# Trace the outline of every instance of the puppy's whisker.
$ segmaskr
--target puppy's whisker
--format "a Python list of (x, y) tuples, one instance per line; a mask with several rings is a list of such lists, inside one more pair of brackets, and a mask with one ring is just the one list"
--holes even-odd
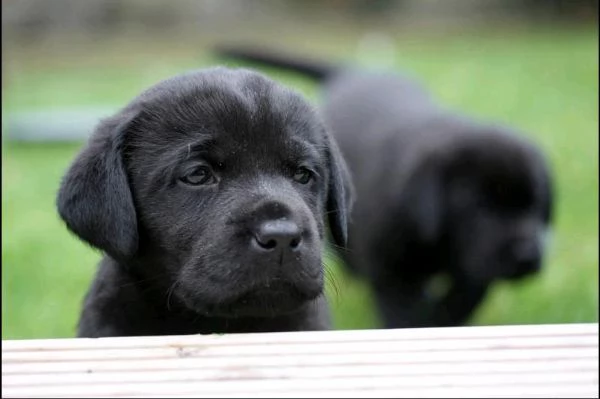
[(331, 270), (324, 264), (323, 266), (324, 270), (324, 275), (326, 283), (330, 286), (333, 291), (333, 295), (335, 302), (337, 304), (340, 298), (340, 291), (335, 277), (335, 273)]
[(179, 282), (179, 280), (176, 280), (170, 287), (167, 292), (167, 310), (170, 311), (171, 311), (171, 297), (176, 287)]
[(329, 242), (328, 245), (330, 245), (332, 247), (344, 252), (351, 253), (353, 252), (353, 250), (349, 248), (338, 245), (332, 242)]
[(156, 282), (154, 281), (162, 280), (166, 277), (170, 277), (172, 275), (168, 272), (164, 272), (162, 273), (157, 273), (157, 274), (150, 277), (138, 278), (137, 278), (132, 281), (120, 284), (116, 287), (120, 288), (135, 287), (136, 287), (141, 283)]
[(331, 210), (327, 210), (323, 212), (324, 215), (328, 215), (338, 212), (338, 210), (336, 209), (329, 209)]
[(203, 315), (198, 313), (192, 320), (192, 325), (196, 323)]

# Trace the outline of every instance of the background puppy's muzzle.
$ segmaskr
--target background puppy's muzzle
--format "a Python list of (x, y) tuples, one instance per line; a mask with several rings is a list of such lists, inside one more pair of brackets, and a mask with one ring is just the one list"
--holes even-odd
[(512, 266), (512, 271), (509, 278), (518, 278), (538, 272), (541, 268), (542, 260), (542, 254), (540, 244), (537, 240), (521, 240), (514, 244), (511, 249), (510, 255)]

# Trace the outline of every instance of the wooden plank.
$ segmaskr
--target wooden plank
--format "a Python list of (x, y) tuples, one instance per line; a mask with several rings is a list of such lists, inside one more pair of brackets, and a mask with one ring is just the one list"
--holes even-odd
[(381, 341), (388, 339), (395, 340), (433, 340), (454, 338), (459, 339), (470, 339), (523, 337), (566, 336), (570, 337), (582, 335), (598, 335), (598, 323), (579, 323), (573, 324), (526, 325), (481, 326), (471, 327), (365, 330), (343, 330), (332, 332), (290, 332), (263, 334), (259, 333), (220, 335), (204, 335), (199, 342), (196, 335), (178, 336), (166, 336), (136, 337), (134, 341), (129, 337), (62, 339), (3, 340), (3, 352), (23, 350), (65, 350), (82, 348), (95, 349), (101, 348), (98, 342), (104, 342), (104, 348), (143, 348), (151, 346), (176, 345), (183, 346), (200, 342), (210, 345), (245, 345), (256, 344), (260, 345), (297, 343), (336, 342), (353, 342), (370, 340), (375, 336)]
[(432, 397), (598, 397), (598, 323), (588, 324), (439, 328), (421, 329), (345, 331), (151, 337), (130, 337), (87, 339), (20, 340), (3, 341), (2, 368), (2, 397), (9, 397), (208, 397)]
[[(400, 352), (404, 353), (413, 352), (455, 352), (485, 350), (485, 351), (502, 347), (506, 350), (515, 350), (520, 351), (542, 349), (550, 347), (558, 349), (587, 349), (596, 347), (596, 338), (592, 336), (550, 338), (546, 337), (508, 338), (498, 343), (498, 339), (488, 340), (441, 340), (425, 342), (367, 341), (356, 343), (343, 343), (331, 342), (303, 344), (228, 346), (212, 346), (204, 344), (189, 344), (185, 346), (173, 345), (132, 350), (127, 348), (119, 349), (112, 349), (101, 346), (96, 349), (68, 350), (60, 354), (60, 361), (71, 361), (92, 360), (96, 361), (129, 359), (134, 360), (149, 359), (156, 360), (185, 357), (223, 357), (232, 356), (236, 357), (258, 355), (262, 356), (271, 355), (306, 355), (310, 354), (325, 355), (341, 353), (389, 353)], [(33, 352), (6, 352), (3, 356), (3, 363), (22, 362), (44, 362), (56, 359), (56, 351), (37, 351)]]

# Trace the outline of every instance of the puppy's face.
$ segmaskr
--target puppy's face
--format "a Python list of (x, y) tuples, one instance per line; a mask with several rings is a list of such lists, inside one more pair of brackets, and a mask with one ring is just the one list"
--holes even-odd
[[(404, 195), (405, 212), (422, 242), (443, 243), (445, 260), (456, 271), (476, 281), (487, 282), (497, 278), (516, 278), (536, 272), (541, 266), (544, 250), (545, 236), (551, 220), (552, 198), (550, 171), (543, 157), (532, 144), (504, 130), (465, 131), (468, 134), (448, 136), (451, 140), (436, 147), (437, 152), (426, 158), (411, 178)], [(477, 127), (460, 125), (461, 129), (472, 129)]]
[(447, 217), (451, 246), (464, 273), (479, 281), (490, 281), (497, 278), (514, 279), (537, 272), (541, 267), (544, 251), (545, 236), (550, 222), (551, 195), (547, 168), (541, 156), (527, 144), (500, 136), (488, 143), (479, 142), (458, 152), (448, 172), (447, 181)]
[[(268, 316), (295, 311), (323, 293), (323, 270), (321, 259), (325, 214), (330, 216), (329, 222), (335, 242), (343, 246), (345, 239), (345, 214), (349, 183), (343, 161), (311, 107), (297, 95), (254, 73), (218, 68), (165, 81), (148, 90), (99, 130), (67, 175), (59, 196), (59, 210), (70, 229), (121, 262), (136, 265), (137, 272), (160, 283), (165, 295), (202, 314), (217, 316)], [(105, 225), (91, 226), (89, 219), (68, 211), (67, 203), (76, 201), (77, 175), (97, 168), (98, 159), (113, 151), (123, 173), (123, 190), (108, 194)], [(98, 200), (87, 197), (74, 205), (88, 207)], [(122, 234), (123, 244), (115, 243), (115, 229)]]

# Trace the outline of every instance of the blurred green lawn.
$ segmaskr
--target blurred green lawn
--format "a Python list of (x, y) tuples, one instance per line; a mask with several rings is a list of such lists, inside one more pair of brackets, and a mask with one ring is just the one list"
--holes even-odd
[[(492, 35), (405, 38), (398, 41), (395, 66), (416, 72), (443, 101), (477, 116), (509, 122), (533, 137), (548, 154), (556, 174), (557, 196), (556, 221), (548, 261), (542, 274), (517, 284), (499, 283), (472, 320), (473, 324), (489, 324), (598, 322), (598, 51), (597, 30), (540, 32), (498, 33)], [(82, 298), (100, 255), (69, 234), (55, 214), (54, 199), (60, 178), (81, 144), (20, 144), (5, 141), (2, 151), (2, 339), (73, 336)], [(83, 58), (88, 62), (72, 62), (68, 59), (28, 59), (14, 72), (3, 91), (3, 112), (50, 107), (100, 105), (121, 106), (148, 85), (183, 70), (211, 65), (217, 61), (198, 51), (176, 50), (164, 45), (161, 59), (144, 56), (108, 56)], [(369, 328), (377, 325), (377, 317), (365, 286), (340, 272), (332, 259), (328, 264), (336, 286), (328, 286), (336, 328)], [(318, 89), (306, 79), (269, 69), (275, 78), (294, 86), (318, 102)], [(366, 62), (377, 64), (375, 59)]]

